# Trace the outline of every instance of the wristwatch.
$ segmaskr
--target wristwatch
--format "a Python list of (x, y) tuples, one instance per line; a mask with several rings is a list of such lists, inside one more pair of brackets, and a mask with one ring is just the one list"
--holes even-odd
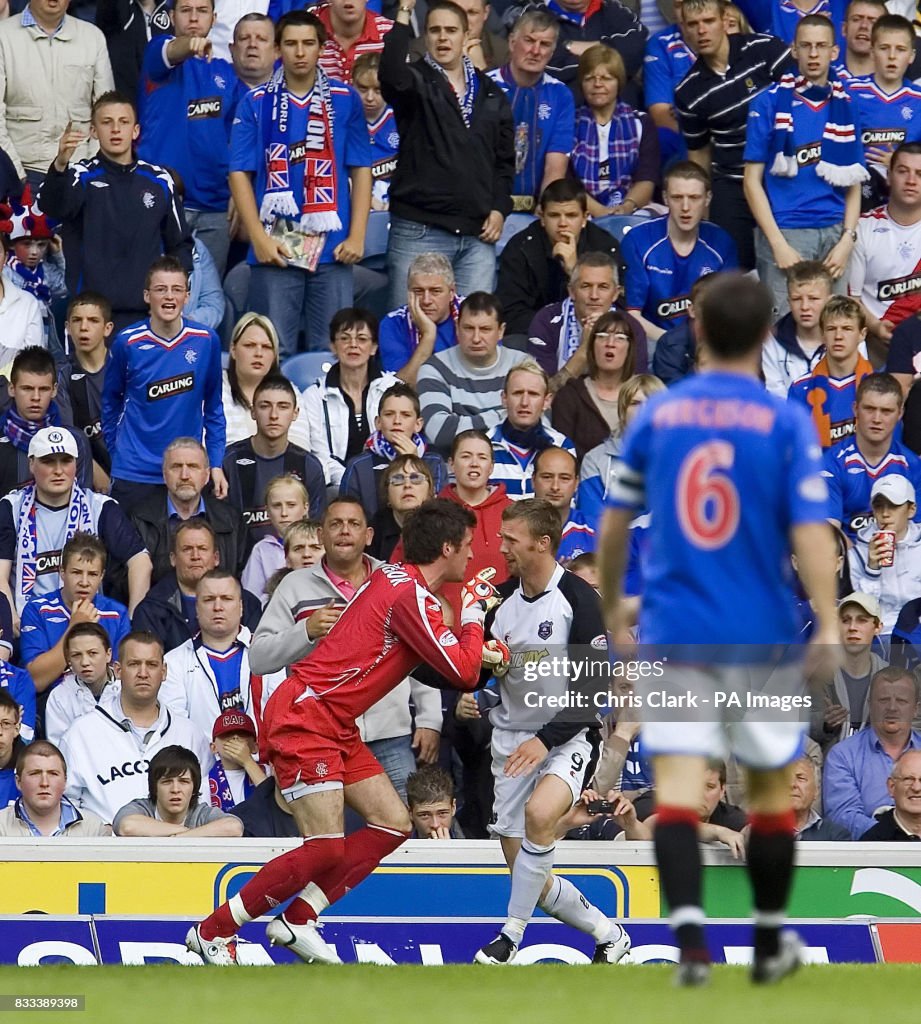
[(855, 244), (858, 238), (858, 234), (856, 229), (852, 229), (844, 228), (842, 232), (842, 238), (848, 235)]

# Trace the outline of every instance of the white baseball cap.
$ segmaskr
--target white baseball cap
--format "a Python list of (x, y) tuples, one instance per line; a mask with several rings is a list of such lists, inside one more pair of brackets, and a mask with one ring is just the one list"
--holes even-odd
[(77, 460), (79, 453), (75, 436), (65, 427), (47, 427), (39, 430), (30, 441), (28, 452), (29, 458), (41, 458), (53, 455), (68, 455)]
[(848, 605), (857, 605), (873, 618), (882, 621), (882, 610), (879, 602), (874, 596), (859, 592), (854, 592), (841, 599), (838, 603), (838, 610), (842, 609)]
[(899, 506), (909, 502), (916, 503), (916, 494), (913, 485), (906, 477), (896, 474), (891, 474), (882, 477), (873, 484), (871, 491), (871, 505), (878, 496), (886, 498), (891, 504)]

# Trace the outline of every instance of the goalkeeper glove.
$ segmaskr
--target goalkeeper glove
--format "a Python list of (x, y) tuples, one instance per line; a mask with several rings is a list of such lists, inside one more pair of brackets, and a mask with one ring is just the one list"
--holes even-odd
[(500, 604), (501, 599), (496, 589), (489, 581), (497, 574), (494, 567), (486, 567), (464, 585), (461, 590), (461, 625), (475, 621), (482, 622), (486, 612)]
[(508, 673), (510, 665), (510, 650), (503, 641), (492, 639), (483, 644), (482, 657), (482, 663), (484, 667), (492, 671), (493, 675), (497, 678), (503, 677)]

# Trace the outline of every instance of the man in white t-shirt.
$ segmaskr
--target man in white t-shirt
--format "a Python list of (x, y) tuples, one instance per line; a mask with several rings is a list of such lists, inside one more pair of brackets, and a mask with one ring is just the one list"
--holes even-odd
[(850, 261), (848, 285), (849, 294), (860, 299), (867, 312), (869, 335), (876, 340), (879, 354), (886, 355), (894, 327), (921, 311), (921, 143), (907, 143), (899, 146), (893, 154), (888, 173), (890, 192), (889, 203), (863, 215), (858, 226), (858, 238)]

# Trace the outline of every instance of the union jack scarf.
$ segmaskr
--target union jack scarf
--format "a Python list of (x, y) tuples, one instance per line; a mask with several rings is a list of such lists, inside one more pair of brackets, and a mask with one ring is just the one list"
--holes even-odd
[[(209, 788), (211, 805), (227, 812), (231, 812), (236, 805), (224, 767), (220, 759), (216, 758), (212, 767), (209, 772)], [(243, 786), (243, 800), (248, 799), (255, 787), (247, 775), (244, 775)]]
[(795, 149), (793, 103), (795, 93), (799, 93), (803, 100), (814, 108), (828, 100), (826, 125), (822, 135), (820, 160), (816, 167), (816, 175), (834, 187), (845, 188), (869, 179), (863, 160), (863, 151), (854, 123), (852, 102), (844, 84), (835, 78), (825, 87), (810, 84), (804, 76), (787, 73), (780, 80), (777, 87), (777, 107), (774, 119), (773, 149), (777, 152), (769, 173), (781, 177), (795, 178), (799, 168)]
[(262, 99), (262, 130), (266, 164), (266, 186), (260, 209), (260, 218), (268, 230), (278, 216), (296, 220), (300, 230), (307, 234), (320, 234), (340, 230), (342, 226), (337, 203), (338, 179), (333, 139), (334, 121), (329, 78), (318, 65), (314, 87), (310, 95), (304, 139), (291, 140), (292, 125), (291, 96), (287, 89), (282, 68), (277, 70), (268, 84)]
[[(17, 536), (16, 587), (13, 594), (17, 610), (21, 610), (37, 581), (37, 550), (38, 546), (35, 499), (35, 483), (22, 488)], [(75, 483), (72, 489), (66, 520), (65, 534), (61, 546), (77, 532), (96, 533), (88, 499), (84, 490)]]
[(639, 150), (640, 134), (640, 124), (634, 109), (624, 102), (617, 101), (611, 121), (611, 129), (609, 139), (609, 182), (603, 186), (599, 178), (600, 158), (598, 127), (592, 110), (585, 104), (577, 110), (574, 143), (571, 158), (571, 164), (573, 171), (588, 193), (605, 206), (613, 206), (622, 203), (631, 185)]
[[(464, 97), (457, 97), (460, 110), (465, 126), (470, 129), (474, 104), (479, 86), (476, 70), (468, 56), (464, 55), (462, 59), (464, 72)], [(439, 72), (447, 79), (447, 72), (430, 54), (426, 53), (425, 62)], [(452, 84), (451, 88), (452, 94), (456, 95)]]

